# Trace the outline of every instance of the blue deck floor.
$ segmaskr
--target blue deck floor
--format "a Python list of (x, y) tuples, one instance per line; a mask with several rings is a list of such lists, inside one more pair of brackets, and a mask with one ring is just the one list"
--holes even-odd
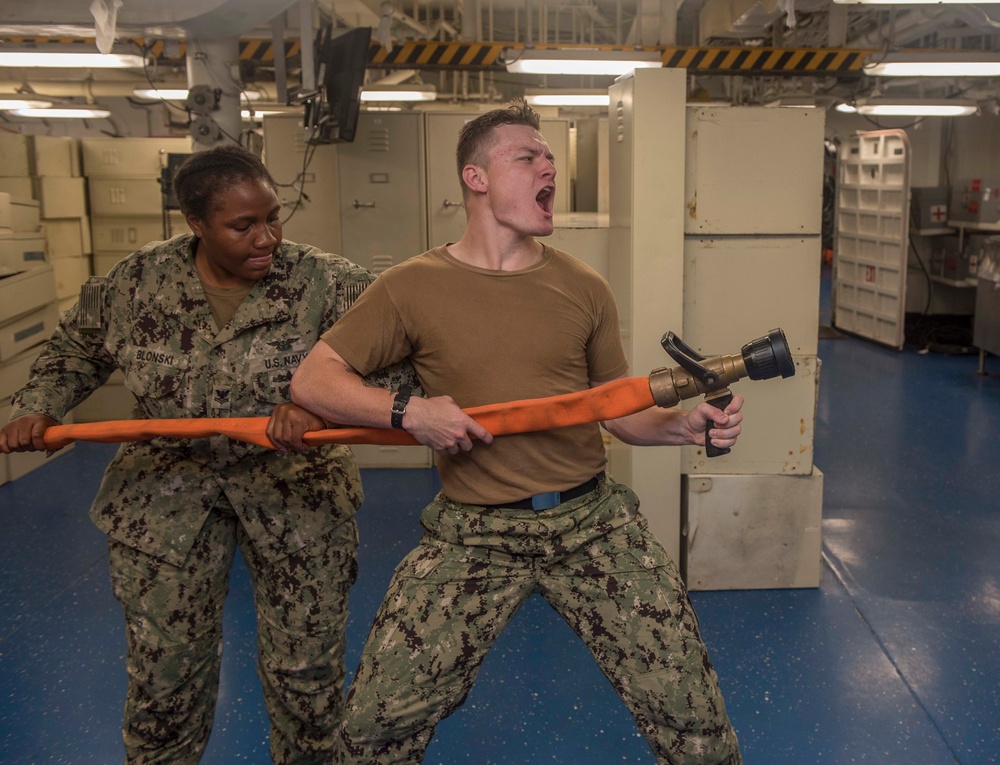
[[(975, 357), (896, 352), (856, 338), (820, 340), (822, 371), (815, 444), (816, 463), (824, 472), (823, 579), (819, 589), (694, 593), (694, 601), (749, 765), (847, 765), (987, 765), (1000, 759), (1000, 375), (977, 376)], [(0, 763), (121, 763), (120, 720), (124, 689), (122, 620), (107, 580), (105, 540), (87, 521), (86, 512), (113, 447), (79, 443), (74, 450), (0, 490)], [(654, 762), (631, 719), (578, 640), (541, 599), (532, 599), (501, 638), (463, 709), (439, 726), (427, 763), (599, 765)], [(438, 486), (430, 470), (369, 470), (364, 475), (368, 499), (361, 513), (361, 577), (352, 594), (348, 666), (353, 670), (370, 622), (395, 563), (418, 538), (417, 512)], [(254, 621), (248, 579), (238, 563), (227, 607), (224, 670), (216, 724), (205, 764), (267, 763), (267, 726), (254, 665)]]

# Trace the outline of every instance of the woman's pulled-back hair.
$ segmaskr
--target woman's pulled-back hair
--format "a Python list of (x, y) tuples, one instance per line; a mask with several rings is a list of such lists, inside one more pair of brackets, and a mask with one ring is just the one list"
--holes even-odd
[(462, 174), (463, 168), (469, 164), (485, 167), (488, 153), (494, 142), (493, 132), (496, 128), (507, 125), (526, 125), (538, 131), (540, 123), (539, 114), (532, 109), (523, 98), (515, 98), (507, 106), (487, 112), (465, 124), (460, 131), (456, 154), (458, 173), (464, 191), (466, 187)]
[(193, 215), (203, 221), (208, 221), (214, 211), (214, 201), (223, 190), (244, 181), (265, 182), (274, 190), (276, 183), (260, 159), (253, 153), (237, 145), (226, 145), (193, 154), (178, 168), (173, 180), (174, 191), (181, 211), (186, 215)]

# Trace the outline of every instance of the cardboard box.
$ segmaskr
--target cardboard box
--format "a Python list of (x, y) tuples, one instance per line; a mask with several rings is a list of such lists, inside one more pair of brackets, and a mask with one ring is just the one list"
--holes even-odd
[(192, 151), (191, 138), (85, 138), (81, 139), (81, 149), (84, 175), (90, 178), (105, 177), (132, 177), (159, 178), (162, 170), (166, 165), (167, 154), (190, 154)]
[(0, 131), (0, 176), (30, 176), (28, 153), (28, 144), (26, 135), (9, 133), (5, 131)]
[(91, 274), (91, 261), (89, 255), (52, 259), (51, 263), (54, 271), (56, 286), (56, 298), (61, 299), (78, 298), (81, 286)]
[(58, 310), (54, 301), (39, 309), (12, 321), (0, 324), (0, 362), (11, 359), (20, 353), (49, 339), (57, 326), (59, 317)]
[(77, 256), (92, 253), (92, 246), (89, 218), (45, 219), (45, 231), (49, 254), (51, 258)]
[(55, 298), (55, 281), (52, 266), (44, 263), (6, 277), (0, 277), (0, 324), (4, 324), (10, 320), (28, 313), (54, 302)]
[(41, 202), (41, 215), (43, 219), (56, 218), (84, 218), (87, 214), (87, 207), (85, 179), (78, 177), (65, 177), (44, 176), (33, 178), (35, 198)]
[(109, 252), (130, 253), (151, 242), (190, 232), (183, 215), (176, 211), (171, 211), (169, 218), (169, 231), (164, 231), (162, 214), (131, 217), (96, 217), (92, 219), (91, 229), (94, 251), (104, 253)]
[(38, 176), (75, 177), (80, 176), (79, 144), (76, 138), (64, 136), (48, 136), (36, 135), (31, 137), (30, 160), (32, 174)]
[(8, 229), (13, 230), (12, 220), (11, 199), (11, 194), (4, 192), (0, 192), (0, 229)]
[(92, 216), (161, 216), (163, 208), (163, 194), (160, 180), (153, 178), (87, 177)]
[(27, 234), (42, 235), (42, 230), (40, 216), (40, 204), (37, 200), (12, 197), (10, 207), (12, 228), (15, 234)]
[(0, 177), (0, 192), (9, 193), (12, 198), (25, 199), (34, 199), (35, 192), (31, 177), (27, 176), (21, 176), (17, 177)]
[(47, 262), (45, 238), (35, 235), (26, 235), (21, 234), (0, 238), (0, 274), (10, 275), (11, 272), (18, 272), (43, 265)]

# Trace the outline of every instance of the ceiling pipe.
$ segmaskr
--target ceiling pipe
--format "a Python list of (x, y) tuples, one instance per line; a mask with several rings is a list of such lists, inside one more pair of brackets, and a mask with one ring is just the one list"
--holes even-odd
[(900, 18), (895, 18), (867, 33), (849, 41), (850, 47), (871, 48), (877, 48), (885, 45), (887, 40), (894, 44), (901, 45), (906, 41), (920, 37), (927, 33), (939, 30), (943, 17), (950, 14), (947, 10), (935, 11), (921, 10), (909, 10)]
[(990, 17), (984, 9), (977, 6), (954, 5), (949, 9), (952, 14), (970, 26), (979, 29), (1000, 29), (1000, 22)]

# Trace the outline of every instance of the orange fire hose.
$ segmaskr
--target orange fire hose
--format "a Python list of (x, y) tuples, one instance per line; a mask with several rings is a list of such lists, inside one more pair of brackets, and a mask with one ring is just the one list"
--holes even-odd
[[(469, 408), (463, 410), (495, 436), (545, 430), (618, 418), (647, 409), (655, 404), (647, 377), (633, 377), (618, 380), (583, 391), (549, 397), (508, 402)], [(157, 437), (182, 438), (202, 438), (221, 435), (259, 446), (275, 448), (266, 435), (267, 417), (250, 418), (213, 418), (124, 420), (51, 426), (44, 432), (46, 449), (57, 450), (76, 440), (110, 443), (147, 440)], [(303, 440), (310, 445), (333, 443), (361, 444), (418, 445), (417, 441), (406, 431), (383, 428), (335, 428), (308, 432)]]

